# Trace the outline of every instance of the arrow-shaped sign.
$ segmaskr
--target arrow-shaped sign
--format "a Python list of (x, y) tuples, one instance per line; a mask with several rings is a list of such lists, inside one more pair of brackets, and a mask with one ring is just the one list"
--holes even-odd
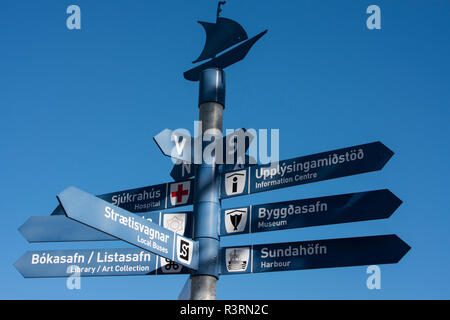
[[(222, 248), (221, 253), (221, 275), (235, 274), (325, 268), (396, 263), (409, 251), (410, 247), (395, 235), (377, 236), (284, 243)], [(76, 274), (82, 276), (111, 276), (165, 274), (188, 274), (190, 270), (167, 259), (157, 259), (156, 255), (137, 248), (120, 248), (118, 249), (91, 249), (69, 250), (28, 251), (14, 264), (17, 270), (26, 278), (59, 277), (66, 277)]]
[(104, 276), (125, 276), (167, 274), (185, 274), (190, 273), (190, 269), (173, 262), (164, 258), (158, 260), (158, 256), (147, 251), (137, 248), (123, 248), (109, 249), (89, 249), (67, 250), (27, 251), (14, 265), (17, 270), (26, 278), (41, 278), (77, 276), (87, 277)]
[[(60, 242), (83, 241), (114, 241), (119, 239), (68, 218), (64, 215), (53, 215), (51, 216), (32, 216), (19, 228), (19, 232), (31, 243), (44, 242)], [(156, 223), (165, 228), (187, 237), (192, 237), (192, 212), (175, 212), (171, 213), (153, 212), (142, 213), (135, 217), (141, 217), (149, 221)]]
[(196, 165), (188, 162), (183, 161), (179, 163), (174, 165), (170, 173), (170, 175), (175, 181), (179, 181), (187, 179), (194, 177), (196, 173), (195, 174)]
[(189, 163), (199, 163), (197, 159), (201, 159), (202, 146), (201, 143), (202, 143), (200, 139), (194, 139), (187, 133), (183, 130), (175, 130), (165, 129), (152, 138), (153, 139), (163, 154), (174, 159), (180, 160), (178, 162), (183, 161)]
[[(221, 166), (221, 172), (229, 172), (255, 165), (258, 163), (255, 158), (246, 154), (247, 151), (254, 137), (253, 135), (244, 129), (240, 129), (231, 134), (227, 135), (224, 140), (223, 153), (225, 162)], [(175, 164), (169, 175), (176, 181), (186, 180), (195, 176), (196, 165), (192, 163), (184, 161), (179, 161), (179, 163)], [(240, 142), (244, 140), (244, 143)]]
[[(168, 183), (119, 191), (100, 195), (97, 195), (97, 197), (113, 204), (133, 213), (140, 213), (144, 212), (155, 211), (182, 206), (191, 205), (193, 204), (194, 194), (194, 187), (193, 180), (186, 180), (183, 181)], [(52, 215), (64, 215), (64, 212), (59, 205), (52, 213)]]
[[(186, 170), (189, 174), (180, 175), (178, 170), (183, 169), (182, 163), (202, 164), (203, 160), (203, 149), (202, 144), (205, 144), (205, 152), (209, 151), (215, 155), (215, 163), (220, 164), (234, 164), (239, 161), (242, 162), (248, 159), (250, 160), (254, 158), (243, 158), (254, 138), (250, 132), (242, 128), (231, 133), (224, 137), (219, 138), (203, 136), (204, 141), (199, 137), (194, 139), (184, 130), (173, 130), (165, 129), (153, 138), (163, 154), (177, 160), (176, 166), (179, 166), (180, 169), (173, 169), (171, 175), (176, 180), (184, 178), (185, 179), (190, 177), (194, 174), (192, 170)], [(185, 165), (184, 169), (188, 168)]]
[(225, 173), (222, 176), (221, 198), (226, 198), (266, 191), (336, 178), (380, 170), (392, 156), (393, 152), (380, 142), (366, 144), (290, 159), (271, 164), (254, 166), (241, 170)]
[(222, 236), (246, 233), (250, 233), (281, 230), (286, 229), (342, 223), (389, 218), (398, 207), (403, 202), (387, 189), (330, 196), (249, 206), (222, 210), (222, 215), (220, 232)]
[(198, 243), (175, 233), (168, 229), (163, 228), (156, 224), (129, 212), (74, 187), (69, 187), (59, 194), (57, 197), (67, 216), (72, 219), (85, 224), (148, 251), (186, 266), (192, 269), (197, 269), (198, 265)]
[(257, 165), (257, 162), (255, 158), (249, 155), (246, 154), (242, 157), (237, 157), (235, 161), (231, 164), (223, 164), (221, 167), (221, 174), (226, 173), (247, 168), (251, 166), (253, 166)]
[(336, 239), (256, 245), (235, 247), (221, 248), (221, 274), (257, 273), (266, 272), (339, 267), (397, 263), (411, 248), (396, 235), (382, 235), (376, 236)]

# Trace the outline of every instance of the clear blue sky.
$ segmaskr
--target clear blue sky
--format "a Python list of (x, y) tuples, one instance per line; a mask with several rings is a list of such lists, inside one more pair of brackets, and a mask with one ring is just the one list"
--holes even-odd
[[(229, 0), (222, 15), (239, 21), (251, 36), (267, 28), (270, 32), (258, 42), (245, 60), (227, 70), (227, 103), (224, 115), (224, 128), (280, 128), (280, 157), (284, 159), (380, 140), (396, 153), (382, 171), (225, 200), (222, 206), (229, 207), (388, 188), (404, 202), (391, 218), (384, 220), (325, 226), (223, 238), (225, 246), (385, 234), (396, 233), (413, 248), (398, 265), (382, 265), (382, 290), (367, 290), (366, 285), (366, 266), (220, 277), (218, 285), (218, 299), (389, 299), (450, 298), (448, 271), (450, 267), (449, 232), (450, 216), (448, 208), (450, 91), (450, 2), (446, 0), (239, 1)], [(50, 215), (57, 204), (55, 195), (70, 185), (97, 194), (170, 181), (171, 161), (159, 151), (151, 138), (165, 128), (193, 128), (193, 122), (198, 116), (197, 101), (198, 85), (183, 79), (182, 74), (199, 54), (204, 42), (204, 32), (197, 20), (214, 21), (217, 1), (115, 1), (59, 0), (25, 1), (3, 0), (0, 4), (0, 149), (0, 207), (1, 227), (0, 299), (175, 299), (188, 276), (82, 278), (82, 290), (68, 291), (64, 279), (23, 279), (12, 265), (26, 250), (117, 247), (119, 243), (28, 244), (16, 229), (32, 215)], [(80, 5), (82, 12), (82, 30), (70, 31), (66, 28), (66, 8), (71, 4)], [(382, 12), (382, 30), (371, 31), (366, 28), (366, 8), (372, 4), (380, 5)]]

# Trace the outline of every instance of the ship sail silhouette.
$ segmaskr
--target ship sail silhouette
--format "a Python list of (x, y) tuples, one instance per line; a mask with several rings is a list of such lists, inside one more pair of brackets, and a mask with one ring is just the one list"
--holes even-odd
[(204, 28), (206, 33), (206, 40), (204, 48), (199, 57), (192, 63), (196, 63), (210, 58), (214, 58), (217, 54), (231, 47), (240, 42), (248, 39), (247, 33), (241, 25), (235, 21), (227, 18), (219, 17), (221, 11), (220, 6), (226, 3), (222, 1), (218, 3), (216, 23), (213, 23), (198, 21)]
[[(184, 73), (184, 77), (188, 80), (193, 81), (198, 81), (202, 71), (209, 68), (218, 68), (222, 69), (243, 59), (256, 41), (264, 35), (267, 31), (267, 29), (249, 40), (245, 30), (240, 24), (233, 20), (226, 18), (220, 17), (221, 7), (226, 1), (219, 1), (217, 9), (216, 22), (214, 23), (198, 21), (203, 27), (206, 33), (206, 39), (204, 47), (199, 57), (192, 63), (195, 63), (209, 59), (211, 60)], [(232, 47), (232, 49), (218, 56), (217, 55)]]

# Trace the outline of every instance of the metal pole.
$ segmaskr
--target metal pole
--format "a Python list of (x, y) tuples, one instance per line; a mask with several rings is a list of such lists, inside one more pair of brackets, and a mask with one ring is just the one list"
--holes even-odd
[[(219, 217), (221, 206), (219, 196), (219, 175), (214, 155), (210, 162), (205, 164), (205, 159), (202, 160), (202, 164), (198, 165), (195, 184), (194, 215), (194, 231), (193, 238), (199, 242), (199, 266), (198, 270), (191, 274), (191, 300), (216, 300), (216, 283), (218, 279), (219, 263), (219, 253), (220, 241), (218, 232), (219, 226)], [(199, 91), (199, 119), (201, 123), (199, 135), (210, 129), (219, 129), (222, 136), (223, 124), (223, 111), (225, 104), (225, 82), (223, 69), (205, 69), (200, 76)], [(205, 145), (202, 142), (202, 155)]]

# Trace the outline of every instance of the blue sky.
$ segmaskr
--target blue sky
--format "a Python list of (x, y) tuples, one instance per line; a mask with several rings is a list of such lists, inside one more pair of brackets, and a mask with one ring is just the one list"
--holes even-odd
[[(223, 16), (239, 21), (251, 36), (267, 28), (269, 32), (255, 46), (245, 60), (226, 70), (227, 90), (224, 128), (280, 129), (280, 158), (285, 159), (380, 140), (396, 153), (381, 171), (225, 200), (223, 208), (387, 188), (405, 201), (390, 219), (229, 237), (222, 240), (224, 246), (374, 235), (396, 233), (413, 248), (397, 265), (381, 265), (381, 290), (368, 290), (366, 286), (366, 267), (355, 267), (227, 276), (219, 279), (217, 298), (222, 299), (449, 299), (448, 270), (450, 266), (448, 194), (449, 159), (450, 45), (450, 2), (445, 0), (344, 1), (230, 1), (224, 7)], [(2, 299), (175, 299), (187, 276), (82, 278), (82, 290), (67, 290), (64, 279), (23, 279), (12, 265), (26, 250), (117, 247), (117, 243), (67, 243), (29, 244), (16, 229), (32, 215), (50, 215), (57, 204), (55, 195), (70, 185), (98, 194), (170, 181), (171, 161), (161, 153), (151, 138), (165, 128), (186, 128), (193, 131), (193, 121), (197, 119), (198, 84), (183, 80), (182, 74), (201, 51), (205, 36), (197, 20), (214, 21), (216, 1), (82, 1), (21, 1), (5, 0), (0, 3), (0, 111), (0, 187), (1, 247), (0, 274)], [(382, 13), (382, 30), (366, 29), (366, 8), (373, 3), (379, 5)], [(82, 30), (66, 29), (66, 7), (78, 4), (82, 12)]]

